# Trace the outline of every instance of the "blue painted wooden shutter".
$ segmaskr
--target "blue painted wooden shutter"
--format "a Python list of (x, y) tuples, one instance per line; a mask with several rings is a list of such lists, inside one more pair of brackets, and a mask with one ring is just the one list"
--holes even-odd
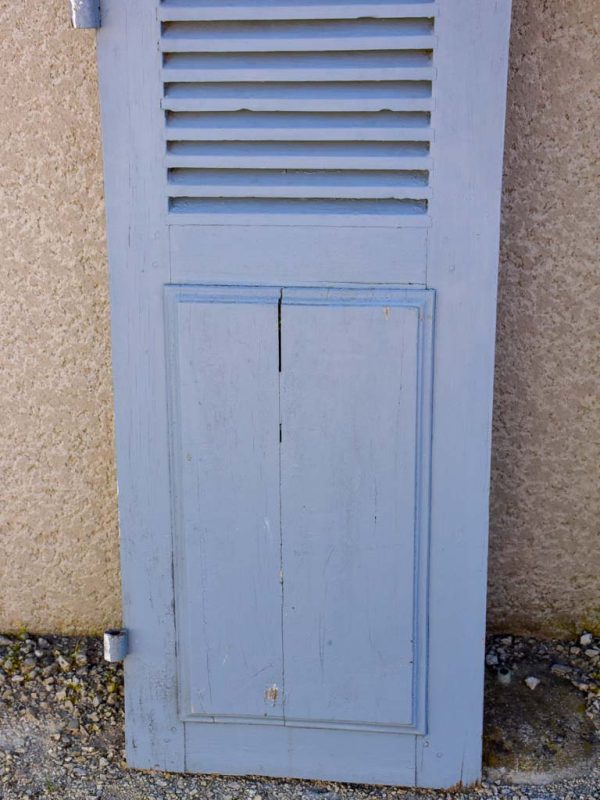
[(110, 249), (117, 439), (125, 619), (133, 649), (126, 661), (128, 757), (132, 766), (334, 779), (443, 787), (478, 778), (480, 765), (487, 500), (499, 199), (509, 0), (104, 0), (99, 45)]

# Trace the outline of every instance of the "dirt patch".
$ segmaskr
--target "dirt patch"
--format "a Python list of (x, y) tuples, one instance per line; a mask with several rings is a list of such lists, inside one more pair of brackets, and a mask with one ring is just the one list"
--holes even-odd
[(584, 634), (582, 639), (587, 644), (554, 642), (498, 637), (490, 641), (487, 653), (488, 666), (486, 674), (484, 760), (488, 776), (517, 782), (543, 783), (560, 778), (574, 778), (589, 775), (600, 762), (600, 649), (596, 647), (593, 638)]

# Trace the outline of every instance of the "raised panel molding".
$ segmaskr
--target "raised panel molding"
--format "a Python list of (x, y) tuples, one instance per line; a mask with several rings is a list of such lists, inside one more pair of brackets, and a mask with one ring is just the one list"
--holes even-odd
[[(434, 291), (417, 289), (295, 288), (238, 286), (172, 285), (165, 287), (168, 368), (170, 392), (169, 417), (172, 492), (174, 500), (174, 538), (181, 719), (187, 723), (243, 724), (372, 732), (422, 733), (426, 732), (428, 515), (430, 460)], [(284, 362), (282, 374), (278, 372), (279, 346), (287, 360), (286, 343), (289, 314), (302, 307), (315, 310), (376, 309), (382, 320), (400, 312), (408, 338), (398, 350), (405, 367), (410, 406), (416, 415), (405, 423), (410, 449), (414, 483), (402, 492), (409, 492), (412, 501), (410, 542), (403, 544), (413, 561), (404, 578), (409, 575), (412, 608), (410, 639), (413, 644), (409, 682), (410, 708), (407, 718), (397, 722), (368, 719), (321, 718), (285, 713), (285, 698), (288, 690), (278, 614), (285, 609), (279, 574), (285, 567), (284, 587), (288, 579), (286, 558), (285, 495), (282, 499), (284, 518), (279, 519), (280, 509), (267, 482), (278, 491), (282, 480), (279, 448), (286, 453), (286, 410), (281, 410), (282, 396), (281, 377), (291, 365)], [(245, 636), (253, 638), (255, 654), (263, 655), (265, 647), (255, 648), (256, 638), (265, 637), (273, 651), (266, 661), (275, 662), (282, 647), (279, 666), (264, 673), (254, 689), (246, 687), (246, 693), (257, 697), (258, 714), (251, 707), (209, 706), (194, 701), (215, 647), (213, 667), (225, 658), (207, 620), (211, 590), (221, 618), (212, 624), (221, 626), (227, 602), (221, 591), (233, 593), (230, 603), (244, 605), (244, 593), (256, 590), (269, 595), (260, 611), (264, 629), (254, 630), (254, 617), (246, 618), (237, 643), (243, 649)], [(236, 464), (220, 461), (219, 438), (207, 440), (204, 427), (221, 412), (223, 403), (235, 403), (242, 390), (256, 429), (245, 433), (260, 437), (259, 453), (246, 449), (243, 425), (233, 458), (241, 462), (248, 473), (266, 475), (265, 483), (254, 483), (242, 498), (234, 496), (243, 478)], [(233, 546), (227, 535), (236, 525), (237, 546), (248, 549), (246, 559), (237, 559), (249, 581), (259, 581), (256, 586), (246, 586), (239, 574), (230, 578), (237, 583), (227, 588), (227, 550)], [(219, 515), (219, 536), (201, 526), (211, 517), (215, 494), (227, 490), (228, 478), (232, 495), (216, 498), (230, 507)], [(254, 506), (263, 500), (270, 509), (267, 529), (277, 529), (277, 536), (261, 540)], [(250, 324), (256, 347), (228, 348), (223, 336), (248, 337)], [(221, 380), (221, 368), (212, 361), (231, 356), (232, 364), (223, 367), (223, 384), (215, 390), (212, 382)], [(222, 697), (229, 703), (232, 675), (222, 678)], [(263, 694), (272, 685), (277, 687), (277, 701), (263, 704)], [(221, 584), (213, 584), (206, 570), (219, 569)], [(262, 547), (260, 563), (249, 569), (256, 547)], [(283, 421), (283, 444), (275, 441), (276, 429)], [(195, 468), (192, 454), (200, 452), (204, 466)], [(252, 383), (263, 388), (255, 395), (249, 387)], [(204, 536), (204, 552), (194, 550)], [(202, 407), (209, 408), (210, 417), (202, 418)], [(383, 369), (393, 371), (393, 364), (383, 363)], [(227, 639), (236, 639), (230, 626)], [(248, 545), (248, 535), (259, 537)], [(295, 636), (299, 646), (303, 645), (302, 636)], [(278, 329), (283, 330), (281, 343), (278, 339)]]

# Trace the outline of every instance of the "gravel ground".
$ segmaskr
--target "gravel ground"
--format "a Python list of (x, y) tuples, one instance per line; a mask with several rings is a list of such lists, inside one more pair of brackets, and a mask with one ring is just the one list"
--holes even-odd
[(88, 638), (33, 637), (25, 633), (17, 637), (0, 637), (0, 800), (23, 800), (27, 798), (53, 798), (57, 800), (184, 800), (347, 800), (470, 799), (490, 797), (514, 800), (600, 800), (600, 640), (584, 635), (581, 642), (565, 643), (503, 637), (490, 639), (487, 655), (486, 730), (485, 741), (486, 779), (480, 786), (451, 792), (416, 791), (313, 782), (146, 773), (127, 769), (123, 759), (123, 688), (121, 667), (102, 662), (100, 641)]

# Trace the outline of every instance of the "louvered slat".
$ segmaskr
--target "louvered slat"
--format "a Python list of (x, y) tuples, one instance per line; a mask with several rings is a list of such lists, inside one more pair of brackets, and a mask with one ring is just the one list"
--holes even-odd
[(166, 161), (168, 167), (226, 168), (301, 169), (389, 169), (424, 170), (429, 169), (428, 146), (414, 143), (347, 143), (328, 142), (316, 143), (297, 142), (283, 142), (223, 143), (218, 142), (194, 143), (175, 143), (170, 145)]
[(225, 198), (186, 198), (170, 199), (171, 224), (221, 225), (225, 224), (252, 225), (262, 224), (299, 226), (304, 225), (364, 226), (397, 227), (400, 219), (409, 220), (410, 227), (425, 226), (429, 224), (424, 201), (383, 199), (379, 200), (368, 199), (350, 200), (340, 199), (330, 200), (310, 198), (299, 199)]
[(164, 21), (185, 21), (264, 20), (268, 21), (281, 20), (306, 20), (376, 18), (390, 19), (397, 18), (432, 18), (436, 11), (436, 3), (425, 0), (421, 2), (371, 2), (359, 3), (337, 2), (307, 2), (285, 3), (267, 0), (251, 2), (236, 2), (225, 4), (210, 0), (166, 0), (160, 7), (159, 18)]
[(253, 170), (233, 171), (209, 170), (187, 170), (186, 180), (172, 174), (178, 170), (172, 170), (169, 185), (170, 197), (191, 197), (222, 198), (225, 192), (228, 197), (269, 198), (304, 198), (309, 197), (335, 199), (428, 199), (430, 192), (429, 188), (414, 182), (403, 182), (391, 171), (387, 173), (388, 181), (380, 174), (372, 173), (369, 180), (362, 181), (355, 177), (348, 181), (332, 179), (316, 172), (285, 173)]
[(350, 43), (354, 51), (432, 50), (434, 42), (432, 20), (380, 19), (362, 19), (358, 30), (355, 21), (326, 20), (316, 21), (281, 21), (271, 22), (267, 25), (258, 25), (254, 22), (217, 22), (207, 23), (185, 22), (164, 25), (161, 43), (161, 51), (171, 53), (249, 52), (274, 52), (278, 53), (300, 51), (316, 52), (347, 51)]
[(430, 81), (433, 75), (427, 51), (411, 53), (342, 53), (338, 54), (304, 53), (247, 54), (242, 56), (235, 54), (173, 54), (165, 56), (163, 78), (164, 82), (200, 82), (205, 83), (282, 81), (290, 82), (391, 81)]
[(352, 224), (415, 225), (426, 221), (430, 160), (429, 155), (435, 4), (431, 2), (319, 2), (307, 0), (268, 3), (255, 0), (232, 0), (225, 5), (212, 0), (167, 0), (161, 4), (163, 67), (167, 184), (171, 222), (233, 224)]
[(420, 83), (396, 82), (368, 84), (350, 82), (345, 84), (293, 84), (283, 83), (261, 84), (191, 84), (179, 83), (167, 84), (162, 108), (173, 111), (282, 111), (319, 112), (330, 111), (333, 107), (338, 111), (351, 112), (404, 111), (431, 111), (431, 85), (425, 82)]
[(167, 117), (166, 138), (170, 141), (295, 141), (301, 137), (303, 141), (404, 141), (427, 142), (431, 137), (428, 114), (383, 112), (371, 113), (315, 113), (310, 114), (275, 112), (248, 112), (240, 111), (217, 113), (184, 113), (170, 112)]

